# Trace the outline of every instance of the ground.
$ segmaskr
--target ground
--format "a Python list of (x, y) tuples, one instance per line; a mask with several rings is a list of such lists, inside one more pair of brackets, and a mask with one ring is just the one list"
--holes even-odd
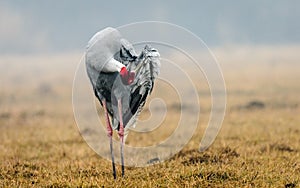
[[(30, 186), (43, 187), (189, 187), (300, 187), (300, 103), (299, 99), (300, 87), (298, 81), (300, 77), (298, 47), (270, 48), (247, 48), (226, 50), (222, 49), (214, 49), (223, 71), (227, 89), (227, 103), (226, 114), (222, 128), (212, 147), (202, 153), (198, 151), (200, 141), (209, 116), (209, 110), (204, 110), (198, 128), (190, 142), (178, 153), (165, 162), (145, 167), (126, 167), (124, 179), (120, 177), (120, 166), (117, 165), (118, 180), (114, 181), (111, 172), (111, 163), (97, 155), (86, 143), (81, 136), (76, 125), (73, 114), (71, 101), (72, 81), (76, 63), (80, 60), (80, 56), (70, 55), (43, 57), (2, 57), (0, 63), (1, 80), (0, 105), (0, 187), (26, 187)], [(129, 135), (128, 144), (141, 143), (147, 138), (133, 133)], [(178, 109), (174, 108), (175, 101), (170, 100), (168, 115), (178, 117)], [(210, 97), (200, 91), (200, 99), (204, 104), (204, 109), (209, 109), (205, 102)], [(57, 64), (41, 63), (46, 60)], [(170, 120), (163, 124), (173, 124)], [(154, 141), (160, 139), (158, 134)]]

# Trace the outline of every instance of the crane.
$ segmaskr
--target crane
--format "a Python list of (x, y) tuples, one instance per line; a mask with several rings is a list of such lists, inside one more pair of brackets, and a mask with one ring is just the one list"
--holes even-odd
[(94, 34), (88, 43), (85, 54), (85, 60), (87, 73), (93, 88), (95, 96), (98, 99), (104, 110), (107, 133), (110, 140), (110, 148), (113, 176), (116, 180), (116, 173), (113, 149), (113, 142), (112, 138), (114, 130), (117, 131), (120, 139), (120, 147), (122, 171), (122, 177), (125, 173), (124, 166), (123, 147), (128, 134), (129, 127), (135, 126), (136, 120), (146, 102), (147, 97), (151, 92), (154, 85), (154, 81), (158, 76), (160, 69), (160, 55), (158, 51), (147, 44), (138, 56), (131, 43), (122, 37), (120, 33), (116, 28), (108, 27)]

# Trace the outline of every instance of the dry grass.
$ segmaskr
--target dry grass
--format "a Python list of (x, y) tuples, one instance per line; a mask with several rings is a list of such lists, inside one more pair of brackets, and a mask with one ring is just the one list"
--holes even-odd
[[(299, 56), (290, 56), (287, 48), (287, 54), (278, 59), (284, 62), (274, 60), (270, 54), (264, 51), (265, 56), (252, 49), (259, 56), (255, 59), (240, 52), (240, 59), (234, 59), (217, 50), (217, 56), (221, 60), (228, 89), (228, 97), (227, 112), (222, 129), (212, 147), (203, 153), (197, 151), (201, 137), (209, 116), (209, 110), (204, 111), (197, 132), (185, 148), (166, 162), (143, 168), (126, 167), (126, 177), (114, 181), (111, 172), (111, 163), (103, 159), (93, 152), (80, 136), (73, 117), (71, 101), (71, 85), (74, 69), (74, 65), (70, 61), (78, 62), (80, 56), (66, 57), (53, 57), (54, 66), (47, 64), (46, 68), (38, 63), (46, 58), (3, 58), (0, 62), (1, 83), (0, 102), (0, 187), (26, 187), (30, 186), (43, 187), (102, 187), (249, 187), (300, 187), (300, 103), (299, 99), (300, 89), (298, 81), (300, 77), (300, 65), (293, 63)], [(132, 133), (128, 142), (133, 144), (142, 142), (148, 137)], [(31, 74), (32, 66), (41, 76), (33, 78)], [(63, 63), (70, 63), (61, 69), (57, 70), (56, 65)], [(175, 109), (169, 111), (174, 117), (179, 113)], [(210, 98), (206, 95), (202, 95), (200, 100), (204, 101)], [(25, 59), (24, 64), (18, 64), (21, 59)], [(120, 167), (117, 165), (117, 172), (120, 176)], [(171, 124), (168, 119), (164, 124)], [(11, 64), (6, 67), (8, 60)], [(241, 64), (242, 59), (247, 60)]]

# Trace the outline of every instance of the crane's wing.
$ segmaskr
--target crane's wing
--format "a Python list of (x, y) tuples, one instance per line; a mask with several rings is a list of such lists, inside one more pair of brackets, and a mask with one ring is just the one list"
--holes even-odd
[(125, 125), (129, 127), (134, 125), (138, 116), (146, 102), (147, 97), (152, 91), (154, 85), (154, 81), (157, 77), (160, 71), (160, 67), (159, 54), (157, 50), (146, 45), (144, 49), (138, 58), (134, 65), (128, 65), (130, 66), (135, 66), (129, 68), (132, 69), (140, 66), (139, 70), (136, 73), (136, 77), (134, 81), (130, 86), (130, 93), (131, 91), (130, 100), (130, 105), (131, 113), (124, 113), (124, 122), (128, 125)]

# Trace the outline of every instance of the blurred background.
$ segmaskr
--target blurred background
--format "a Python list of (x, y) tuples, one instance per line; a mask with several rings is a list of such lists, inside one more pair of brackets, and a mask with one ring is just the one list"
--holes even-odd
[[(66, 0), (59, 2), (33, 0), (24, 2), (18, 0), (0, 1), (0, 88), (1, 111), (11, 111), (12, 104), (18, 105), (20, 101), (29, 103), (31, 107), (39, 108), (48, 96), (51, 102), (60, 101), (59, 97), (65, 96), (70, 111), (70, 101), (73, 77), (77, 66), (83, 54), (88, 40), (98, 31), (108, 26), (116, 27), (134, 22), (150, 20), (168, 22), (184, 27), (198, 36), (203, 40), (216, 56), (223, 72), (228, 92), (228, 107), (236, 105), (241, 102), (234, 95), (244, 96), (248, 100), (264, 100), (272, 106), (276, 103), (282, 103), (290, 100), (292, 106), (297, 104), (296, 98), (291, 97), (291, 94), (298, 94), (299, 86), (296, 81), (299, 70), (299, 62), (300, 24), (298, 20), (300, 16), (300, 1), (275, 1), (267, 0), (262, 2), (257, 0), (249, 2), (241, 2), (232, 0), (224, 2), (214, 1), (207, 2), (203, 1), (176, 2), (172, 1), (156, 1), (121, 3), (117, 1), (90, 1), (84, 3), (80, 1)], [(284, 89), (288, 84), (293, 92)], [(33, 98), (39, 102), (30, 102), (29, 98)], [(173, 32), (168, 32), (168, 36), (172, 36)], [(28, 107), (21, 104), (20, 108)], [(277, 99), (271, 102), (271, 98)], [(276, 91), (281, 91), (281, 95)]]
[[(176, 24), (189, 30), (201, 38), (215, 55), (222, 70), (227, 90), (227, 99), (226, 114), (222, 128), (212, 148), (203, 154), (198, 152), (199, 144), (210, 117), (211, 101), (209, 86), (203, 75), (196, 74), (190, 75), (198, 83), (197, 92), (201, 106), (201, 113), (197, 131), (183, 151), (165, 165), (146, 168), (137, 168), (128, 170), (128, 179), (134, 182), (144, 181), (143, 185), (153, 182), (152, 186), (166, 181), (165, 177), (175, 180), (168, 187), (193, 185), (197, 187), (210, 184), (214, 188), (219, 182), (221, 187), (235, 183), (229, 187), (253, 186), (264, 187), (283, 187), (283, 185), (299, 185), (300, 165), (299, 161), (300, 87), (300, 10), (300, 1), (261, 0), (243, 1), (232, 0), (222, 1), (173, 1), (169, 0), (163, 1), (154, 0), (148, 1), (82, 1), (76, 0), (44, 1), (0, 0), (0, 178), (6, 187), (28, 186), (36, 183), (42, 186), (83, 186), (82, 181), (88, 182), (92, 185), (111, 185), (110, 163), (96, 155), (87, 145), (80, 135), (74, 119), (72, 105), (72, 85), (76, 69), (81, 59), (88, 41), (98, 31), (108, 26), (115, 27), (134, 22), (147, 21), (161, 21)], [(177, 92), (168, 86), (158, 82), (153, 93), (161, 96), (167, 101), (168, 117), (163, 122), (163, 126), (148, 135), (132, 133), (128, 136), (127, 144), (138, 146), (152, 145), (169, 136), (175, 129), (182, 109), (190, 110), (188, 106), (182, 106), (175, 100)], [(147, 119), (150, 111), (146, 108), (141, 115), (141, 119)], [(166, 32), (167, 37), (177, 36), (172, 32)], [(202, 56), (196, 49), (192, 55)], [(182, 57), (174, 56), (183, 64)], [(185, 69), (192, 72), (192, 66)]]
[(61, 2), (56, 2), (46, 1), (42, 2), (35, 0), (25, 2), (17, 0), (10, 1), (1, 1), (0, 6), (0, 21), (1, 25), (0, 38), (1, 41), (0, 48), (1, 55), (14, 54), (22, 54), (61, 53), (73, 51), (82, 51), (90, 37), (96, 32), (107, 26), (111, 26), (115, 27), (134, 22), (152, 20), (170, 22), (182, 26), (196, 34), (201, 38), (211, 47), (216, 47), (230, 45), (297, 45), (300, 41), (299, 31), (300, 27), (298, 20), (300, 15), (299, 8), (300, 2), (296, 1), (275, 1), (267, 0), (262, 2), (258, 0), (247, 2), (241, 2), (233, 0), (224, 2), (214, 1), (207, 2), (203, 1), (176, 2), (172, 1), (148, 1), (146, 2), (134, 1), (130, 3), (121, 3), (117, 1), (91, 1), (84, 3), (80, 1), (65, 0)]

